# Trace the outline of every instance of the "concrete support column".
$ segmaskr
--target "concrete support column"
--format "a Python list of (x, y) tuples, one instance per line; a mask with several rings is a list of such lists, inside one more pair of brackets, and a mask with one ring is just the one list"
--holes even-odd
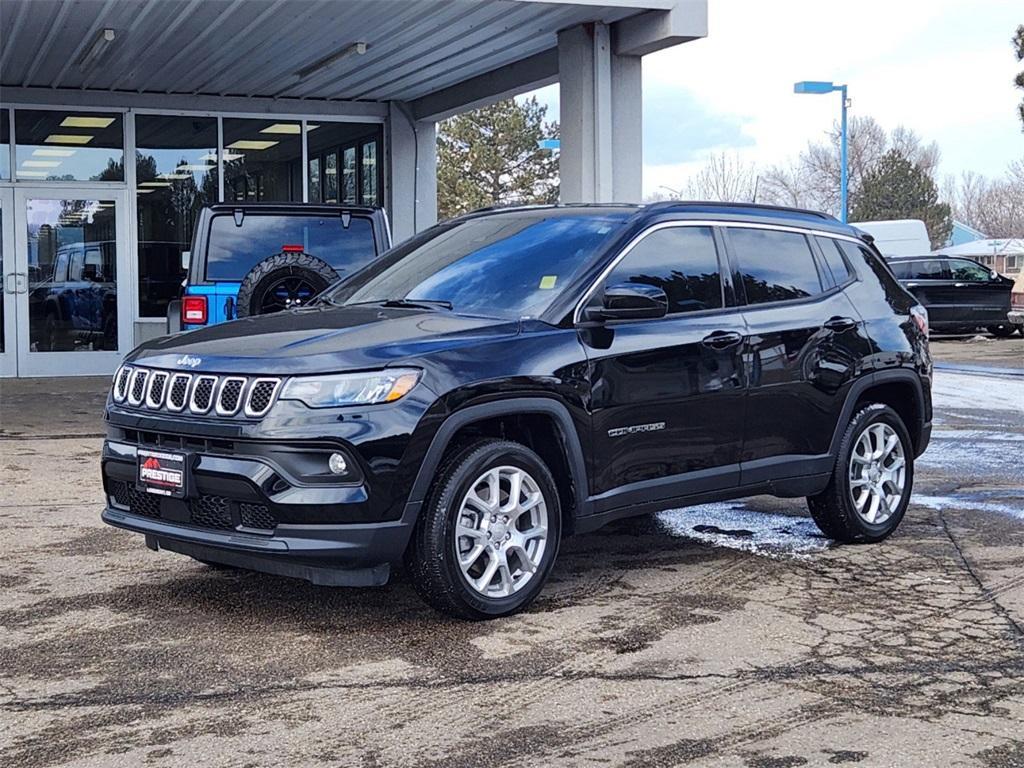
[(437, 220), (437, 183), (436, 124), (431, 121), (416, 121), (406, 103), (390, 101), (386, 126), (388, 195), (387, 204), (393, 241), (397, 243), (435, 224)]
[(558, 37), (560, 100), (560, 174), (562, 202), (638, 202), (642, 193), (642, 82), (640, 56), (613, 54), (610, 28), (605, 24), (589, 23), (562, 31)]

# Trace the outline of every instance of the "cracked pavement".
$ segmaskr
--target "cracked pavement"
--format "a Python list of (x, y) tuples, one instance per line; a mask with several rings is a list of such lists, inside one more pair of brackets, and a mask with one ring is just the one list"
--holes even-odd
[(80, 412), (58, 436), (25, 413), (24, 429), (13, 423), (18, 396), (8, 396), (0, 442), (0, 522), (0, 766), (265, 766), (480, 766), (484, 765), (649, 766), (704, 765), (772, 768), (803, 765), (1024, 767), (1024, 379), (938, 372), (935, 437), (918, 465), (914, 501), (897, 535), (880, 545), (831, 547), (804, 524), (803, 500), (756, 499), (634, 519), (565, 542), (551, 582), (527, 614), (488, 623), (462, 623), (440, 617), (420, 603), (403, 574), (381, 589), (331, 589), (271, 576), (213, 569), (175, 554), (148, 552), (139, 536), (105, 527), (99, 522), (98, 438), (89, 432), (87, 387), (75, 401)]

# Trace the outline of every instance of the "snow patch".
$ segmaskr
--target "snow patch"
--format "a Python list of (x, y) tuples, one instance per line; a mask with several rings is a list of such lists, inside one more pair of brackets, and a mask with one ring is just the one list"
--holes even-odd
[(921, 495), (914, 494), (911, 499), (912, 503), (940, 511), (947, 508), (951, 509), (990, 512), (1009, 516), (1024, 520), (1024, 499), (1017, 505), (992, 501), (984, 501), (956, 496), (943, 496)]
[(1024, 377), (1005, 377), (955, 373), (939, 370), (935, 370), (932, 392), (935, 409), (947, 409), (954, 413), (966, 409), (974, 409), (1008, 411), (1024, 414)]
[(713, 545), (748, 552), (759, 556), (809, 559), (810, 555), (826, 550), (832, 545), (832, 541), (823, 536), (812, 519), (760, 512), (748, 508), (742, 503), (718, 503), (661, 512), (655, 516), (671, 534)]

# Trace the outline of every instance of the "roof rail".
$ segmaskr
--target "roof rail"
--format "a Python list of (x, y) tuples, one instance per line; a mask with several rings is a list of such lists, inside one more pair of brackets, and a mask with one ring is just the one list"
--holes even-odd
[(794, 207), (741, 202), (702, 201), (696, 200), (667, 200), (648, 204), (648, 209), (659, 210), (690, 206), (752, 209), (768, 211), (774, 211), (812, 216), (825, 220), (835, 221), (835, 217), (824, 212)]

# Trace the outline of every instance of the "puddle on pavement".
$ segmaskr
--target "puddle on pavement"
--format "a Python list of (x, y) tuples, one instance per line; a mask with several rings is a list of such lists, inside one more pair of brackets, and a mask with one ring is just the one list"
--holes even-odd
[(831, 547), (833, 542), (822, 535), (812, 519), (757, 511), (741, 503), (718, 503), (662, 512), (653, 516), (667, 533), (712, 545), (739, 550), (762, 556), (807, 558)]

